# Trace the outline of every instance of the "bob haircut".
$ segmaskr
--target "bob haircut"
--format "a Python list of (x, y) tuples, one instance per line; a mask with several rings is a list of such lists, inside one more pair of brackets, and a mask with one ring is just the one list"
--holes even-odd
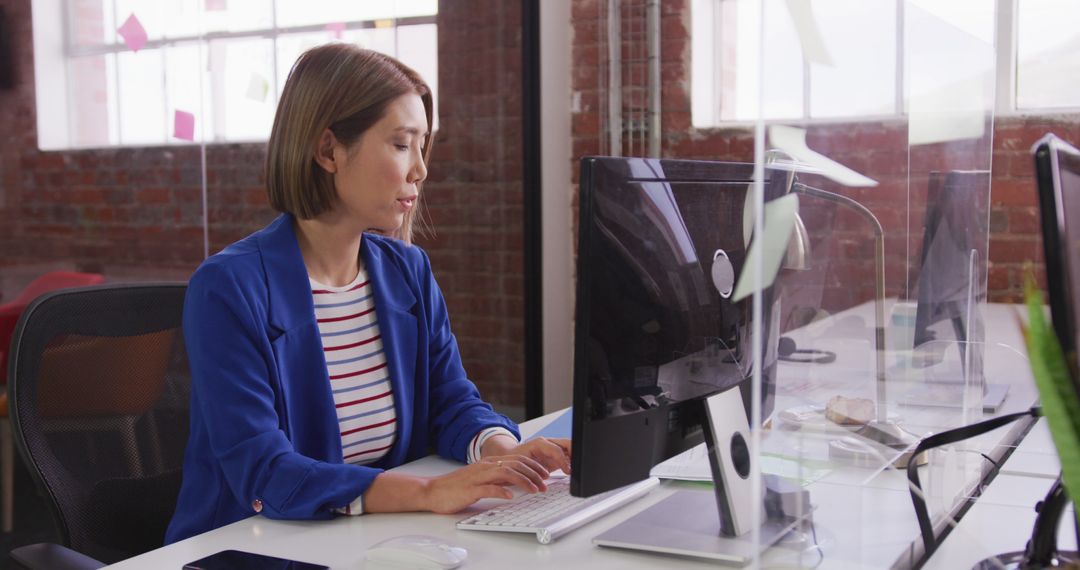
[[(433, 106), (431, 90), (417, 72), (392, 57), (347, 43), (332, 43), (313, 48), (303, 53), (292, 67), (278, 105), (267, 150), (266, 183), (270, 204), (277, 211), (291, 214), (300, 219), (311, 219), (335, 207), (337, 198), (332, 176), (315, 162), (316, 145), (324, 130), (329, 128), (339, 142), (349, 148), (366, 131), (383, 117), (389, 104), (403, 95), (414, 93), (420, 96), (425, 109), (429, 132), (433, 121)], [(405, 214), (402, 226), (389, 235), (412, 244), (414, 222), (420, 213), (419, 195), (416, 206)], [(428, 163), (433, 137), (430, 133), (422, 145), (423, 162)]]

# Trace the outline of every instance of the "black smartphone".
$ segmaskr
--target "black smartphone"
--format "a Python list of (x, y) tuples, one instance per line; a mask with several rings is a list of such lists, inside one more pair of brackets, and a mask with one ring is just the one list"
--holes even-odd
[(225, 550), (184, 565), (182, 570), (321, 570), (328, 570), (328, 566), (280, 558), (235, 550)]

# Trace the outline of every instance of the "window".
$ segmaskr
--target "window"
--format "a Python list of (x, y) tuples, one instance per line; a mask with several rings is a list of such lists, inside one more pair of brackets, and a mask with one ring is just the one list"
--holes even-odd
[[(1080, 73), (1080, 32), (1073, 23), (1080, 20), (1080, 3), (1073, 0), (949, 0), (786, 0), (692, 0), (692, 114), (694, 127), (714, 127), (727, 122), (754, 121), (760, 112), (765, 119), (786, 120), (877, 118), (900, 115), (923, 107), (927, 99), (944, 100), (946, 106), (962, 105), (989, 111), (1008, 112), (1080, 107), (1080, 94), (1070, 80)], [(763, 94), (759, 99), (757, 70), (763, 70)], [(1003, 41), (995, 41), (996, 30), (1007, 30)], [(1009, 78), (1006, 84), (997, 83), (995, 96), (995, 77)]]
[(399, 0), (392, 2), (343, 0), (111, 0), (33, 0), (39, 143), (43, 150), (91, 147), (261, 141), (268, 139), (277, 102), (292, 64), (304, 50), (329, 41), (351, 42), (397, 57), (417, 70), (437, 92), (437, 0)]

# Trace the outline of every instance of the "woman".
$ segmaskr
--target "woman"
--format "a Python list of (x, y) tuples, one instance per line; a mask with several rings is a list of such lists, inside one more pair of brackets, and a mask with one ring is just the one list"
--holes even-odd
[[(569, 471), (569, 441), (539, 439), (520, 444), (516, 425), (484, 403), (463, 370), (443, 299), (424, 252), (410, 243), (431, 147), (432, 99), (429, 88), (416, 73), (393, 58), (337, 42), (309, 50), (294, 64), (281, 98), (268, 147), (267, 182), (270, 204), (282, 213), (272, 224), (206, 260), (191, 278), (184, 308), (184, 332), (192, 374), (191, 429), (178, 504), (165, 539), (168, 544), (259, 513), (275, 519), (326, 519), (334, 515), (402, 511), (456, 512), (484, 497), (510, 498), (510, 485), (532, 492), (547, 490), (543, 481), (554, 468)], [(442, 456), (469, 464), (445, 476), (424, 478), (383, 471), (427, 454), (432, 447)]]

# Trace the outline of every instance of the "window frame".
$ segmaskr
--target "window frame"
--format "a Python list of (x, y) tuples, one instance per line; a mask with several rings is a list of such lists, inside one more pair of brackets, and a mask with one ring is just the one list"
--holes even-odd
[[(996, 117), (1020, 117), (1053, 114), (1080, 113), (1080, 105), (1059, 107), (1017, 108), (1018, 76), (1018, 0), (996, 0), (995, 21), (995, 100), (993, 110)], [(893, 113), (870, 115), (854, 115), (843, 117), (810, 117), (811, 72), (809, 62), (803, 57), (802, 98), (802, 116), (766, 118), (764, 122), (802, 125), (831, 124), (845, 122), (884, 122), (907, 118), (908, 113), (905, 107), (904, 93), (906, 88), (903, 61), (905, 28), (904, 0), (896, 0), (896, 74)], [(756, 121), (752, 119), (741, 119), (729, 120), (717, 119), (710, 124), (691, 127), (696, 130), (706, 130), (745, 127), (753, 125)], [(722, 93), (724, 72), (719, 63), (713, 66), (713, 72), (704, 79), (711, 84), (711, 93)], [(714, 34), (710, 41), (713, 61), (722, 62), (723, 46), (720, 34)], [(720, 7), (733, 0), (715, 0), (710, 14), (703, 15), (715, 22), (714, 28), (720, 23), (722, 16)], [(711, 115), (715, 120), (722, 113), (718, 110)], [(696, 95), (691, 86), (691, 100)]]
[[(42, 145), (42, 119), (38, 121), (38, 149), (44, 151), (157, 147), (166, 146), (244, 144), (265, 143), (267, 138), (226, 138), (221, 121), (211, 121), (204, 125), (201, 140), (187, 141), (167, 135), (163, 141), (149, 142), (122, 142), (120, 132), (123, 109), (120, 99), (121, 70), (116, 57), (111, 89), (117, 100), (106, 105), (116, 108), (116, 114), (108, 118), (109, 137), (116, 136), (119, 142), (111, 144), (75, 144), (69, 125), (75, 118), (73, 90), (78, 88), (70, 78), (69, 65), (83, 58), (115, 56), (131, 51), (119, 36), (115, 42), (76, 46), (71, 40), (71, 3), (67, 0), (34, 0), (35, 77), (52, 76), (43, 82), (35, 80), (37, 91), (38, 116), (42, 117), (41, 109), (48, 108), (52, 115), (63, 115), (52, 122), (51, 144)], [(326, 23), (291, 26), (277, 26), (278, 0), (270, 0), (271, 26), (241, 31), (220, 31), (147, 40), (140, 52), (159, 52), (164, 61), (169, 48), (198, 46), (199, 61), (207, 60), (212, 42), (252, 40), (270, 40), (272, 48), (272, 76), (267, 78), (269, 85), (268, 96), (273, 97), (276, 105), (282, 81), (278, 63), (279, 37), (308, 33), (329, 33)], [(343, 21), (343, 32), (391, 27), (395, 30), (394, 43), (397, 52), (398, 28), (422, 25), (433, 25), (438, 29), (438, 18), (437, 14)], [(43, 50), (38, 35), (41, 27), (48, 27), (54, 38), (59, 34), (60, 46), (46, 44)], [(197, 87), (215, 93), (214, 83), (222, 75), (211, 70), (204, 74), (210, 85)], [(215, 118), (225, 111), (225, 101), (215, 101), (211, 94), (209, 105)], [(162, 63), (161, 81), (167, 102), (169, 85), (167, 66)], [(63, 102), (60, 108), (56, 95), (41, 97), (50, 87), (57, 84), (62, 86), (52, 91), (62, 93)], [(161, 120), (166, 124), (165, 133), (171, 133), (172, 118), (166, 105), (166, 111)]]

